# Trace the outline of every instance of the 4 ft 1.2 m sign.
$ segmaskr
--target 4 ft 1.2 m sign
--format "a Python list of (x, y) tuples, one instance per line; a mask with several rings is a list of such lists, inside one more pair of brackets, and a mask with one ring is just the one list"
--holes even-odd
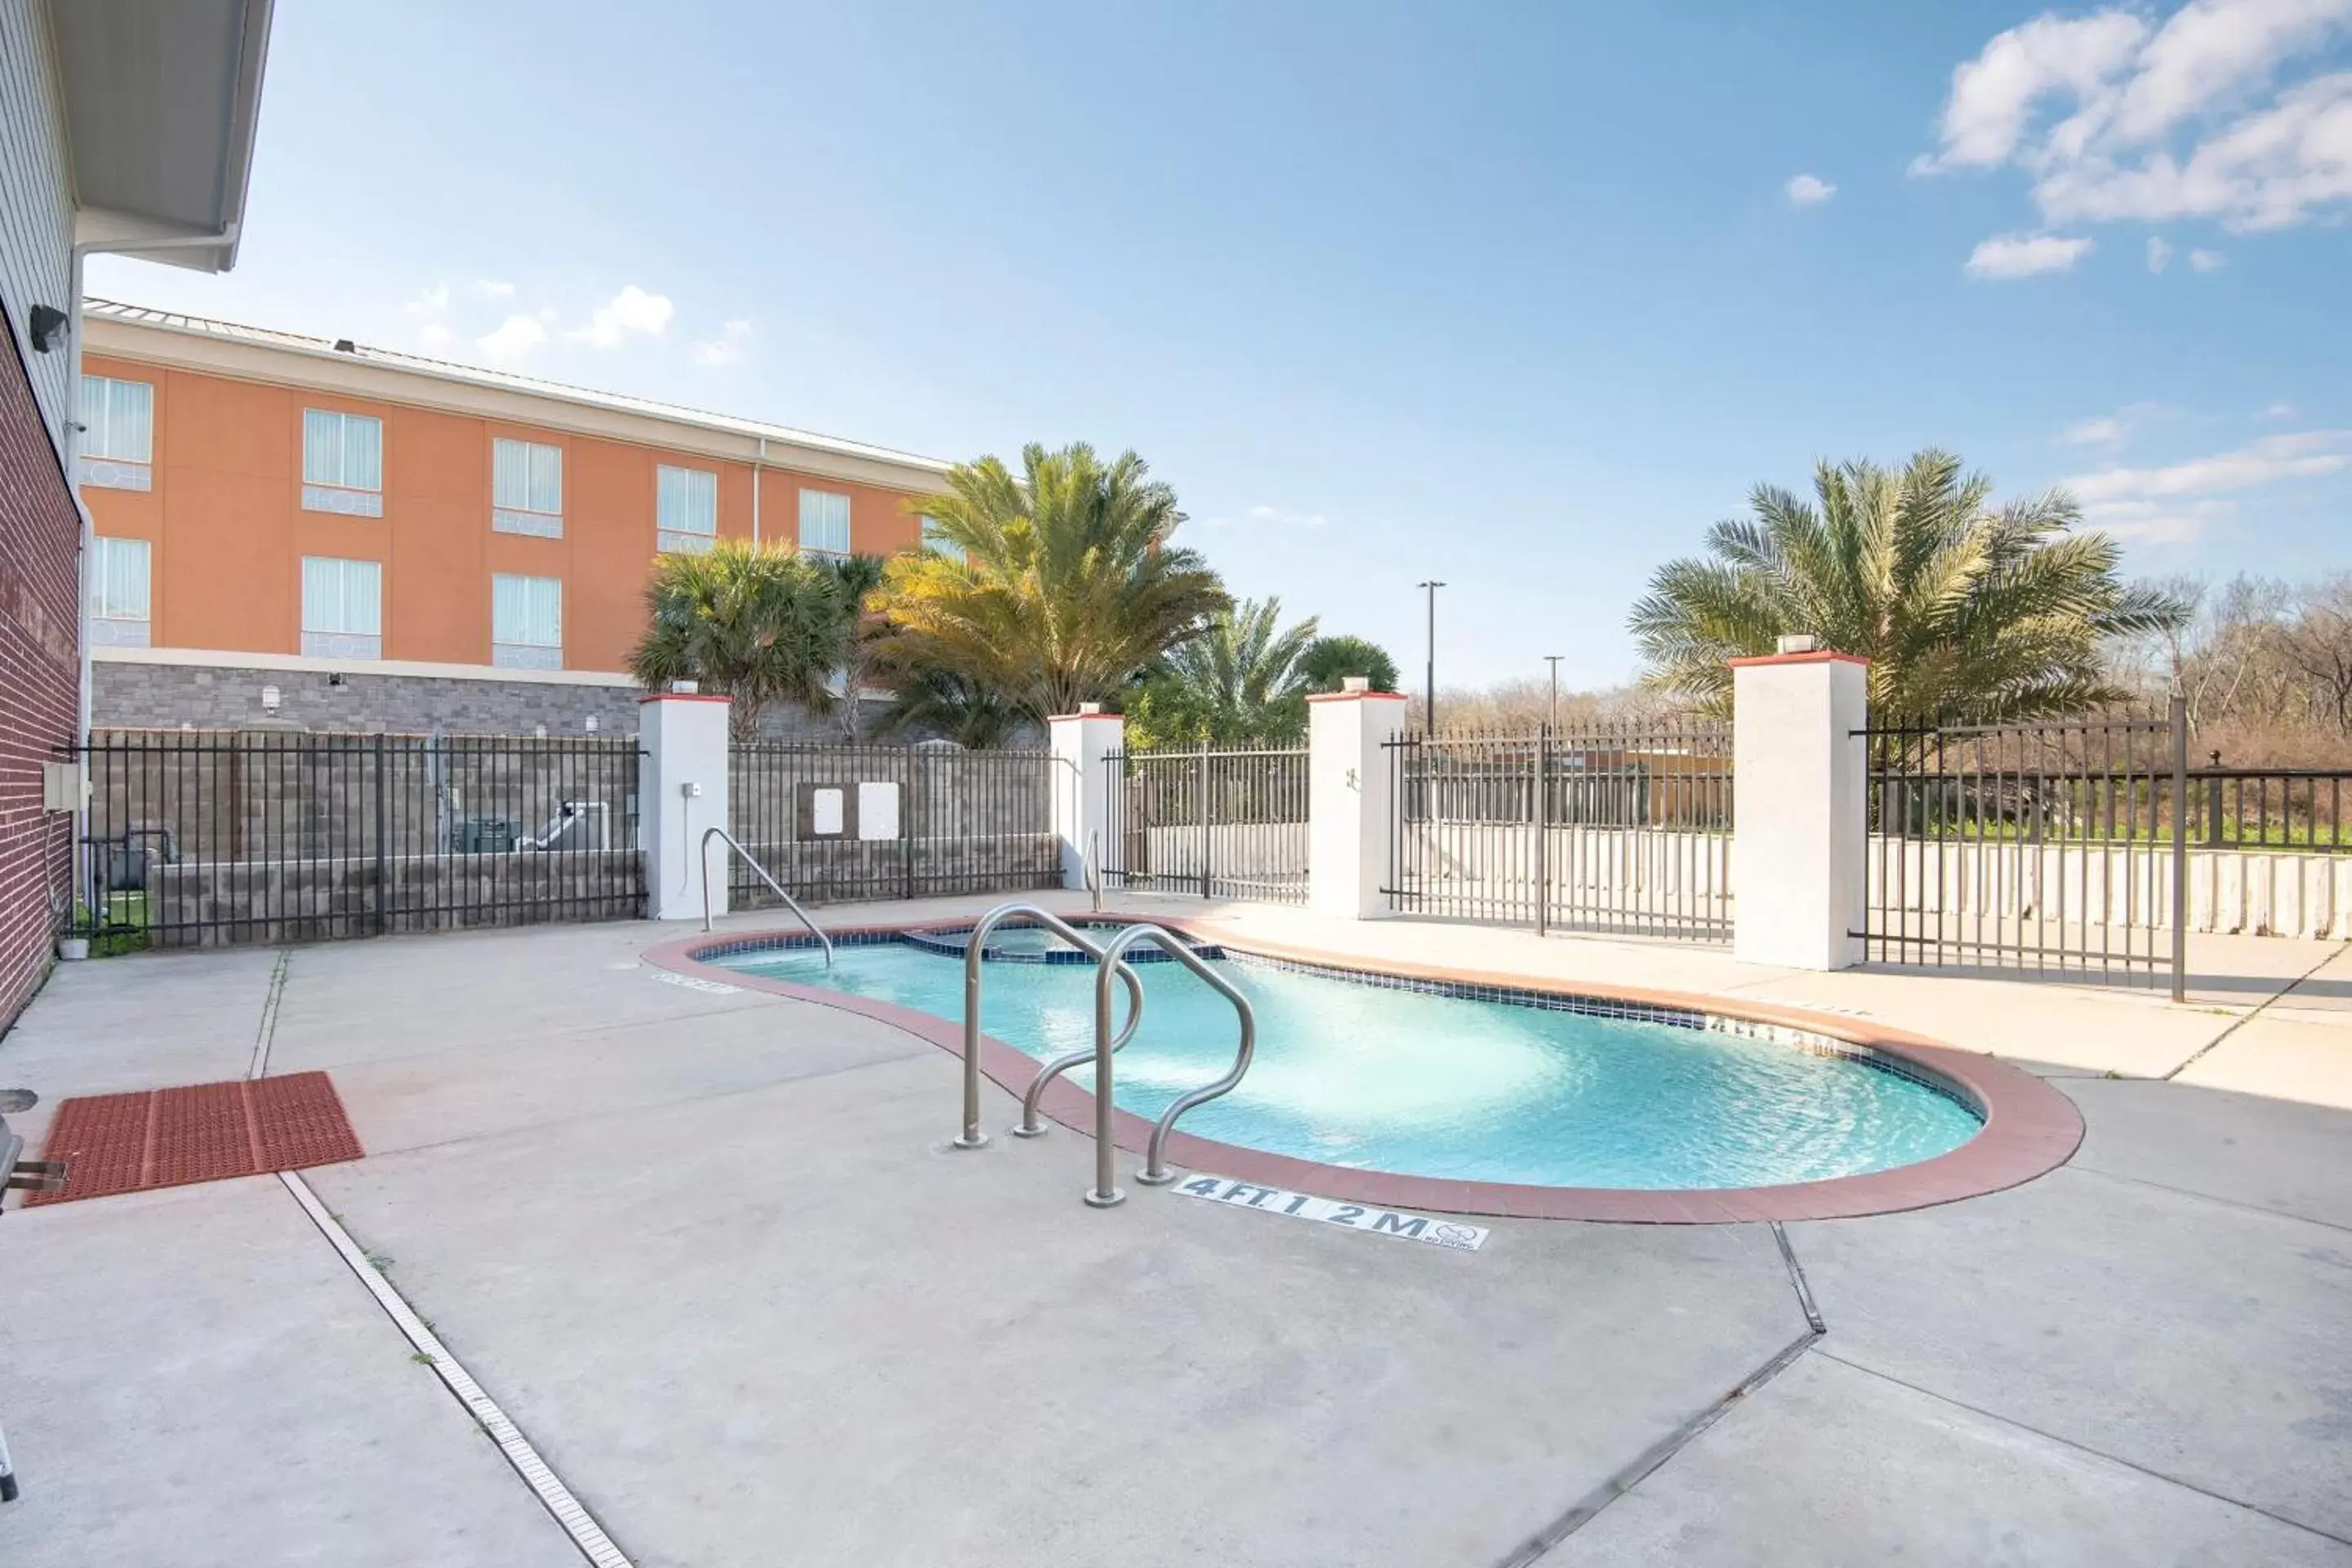
[(1186, 1180), (1172, 1189), (1183, 1195), (1280, 1215), (1319, 1222), (1461, 1250), (1478, 1251), (1489, 1234), (1487, 1228), (1454, 1220), (1339, 1201), (1204, 1173)]

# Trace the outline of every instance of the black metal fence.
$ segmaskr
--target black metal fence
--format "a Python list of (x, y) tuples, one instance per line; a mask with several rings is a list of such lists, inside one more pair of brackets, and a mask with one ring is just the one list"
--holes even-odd
[(81, 752), (91, 792), (72, 929), (102, 949), (290, 942), (478, 926), (638, 917), (644, 909), (644, 880), (636, 837), (638, 754), (634, 740), (258, 731), (99, 731)]
[[(1045, 750), (971, 751), (929, 743), (910, 748), (759, 742), (730, 750), (730, 832), (794, 897), (815, 902), (1045, 889), (1061, 883), (1060, 847), (1054, 830), (1055, 789), (1067, 787), (1068, 766)], [(730, 857), (730, 894), (735, 909), (772, 905), (776, 900), (752, 869)]]
[(1856, 733), (1866, 748), (1867, 816), (1863, 939), (1864, 961), (1935, 967), (2005, 967), (2146, 981), (2170, 976), (2176, 999), (2182, 994), (2187, 915), (2187, 851), (2202, 791), (2186, 770), (2186, 718), (2178, 700), (2167, 716), (1996, 725), (1884, 722)]
[(1726, 723), (1685, 721), (1614, 724), (1536, 733), (1408, 735), (1386, 743), (1392, 805), (1388, 877), (1383, 890), (1401, 912), (1502, 924), (1721, 942), (1731, 931), (1729, 861), (1733, 809), (1731, 730)]
[(1101, 873), (1107, 887), (1198, 894), (1205, 898), (1304, 904), (1307, 895), (1307, 752), (1303, 748), (1204, 749), (1113, 752), (1104, 759), (1112, 842), (1102, 848)]
[(2352, 852), (2352, 821), (2346, 816), (2347, 796), (2352, 796), (2352, 770), (2226, 768), (2215, 763), (2189, 773), (2189, 841), (2198, 847), (2343, 854)]

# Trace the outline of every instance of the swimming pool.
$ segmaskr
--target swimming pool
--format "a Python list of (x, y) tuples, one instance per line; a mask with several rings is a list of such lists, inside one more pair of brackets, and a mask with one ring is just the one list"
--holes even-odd
[[(1740, 1023), (1688, 1009), (1403, 981), (1227, 952), (1213, 959), (1257, 1010), (1258, 1058), (1239, 1088), (1186, 1115), (1181, 1130), (1198, 1138), (1345, 1169), (1462, 1182), (1638, 1191), (1735, 1189), (1817, 1182), (1895, 1169), (1960, 1149), (1984, 1123), (1958, 1089), (1898, 1060), (1800, 1030)], [(702, 961), (741, 973), (889, 1003), (952, 1021), (961, 1018), (963, 966), (953, 940), (913, 932), (843, 944), (830, 971), (814, 949), (793, 944), (714, 951)], [(1142, 1117), (1156, 1117), (1176, 1095), (1219, 1077), (1232, 1062), (1236, 1027), (1231, 1005), (1175, 963), (1139, 966), (1147, 998), (1144, 1026), (1118, 1058), (1114, 1103)], [(1036, 933), (1004, 932), (1008, 958), (987, 964), (982, 1026), (988, 1034), (1037, 1060), (1091, 1045), (1094, 967), (1060, 962)], [(1067, 1076), (1090, 1088), (1090, 1065)]]

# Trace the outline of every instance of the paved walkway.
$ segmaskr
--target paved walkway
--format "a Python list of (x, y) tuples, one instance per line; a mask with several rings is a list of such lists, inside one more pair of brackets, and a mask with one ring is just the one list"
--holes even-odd
[[(674, 929), (625, 924), (110, 961), (65, 968), (0, 1048), (0, 1081), (68, 1095), (320, 1067), (333, 1072), (370, 1158), (310, 1173), (310, 1185), (637, 1564), (1283, 1564), (2352, 1563), (2352, 962), (2340, 946), (2227, 938), (2198, 944), (2196, 1000), (1990, 979), (1759, 972), (1712, 952), (1402, 923), (1334, 925), (1289, 910), (1230, 909), (1234, 925), (1304, 944), (1856, 1011), (2033, 1066), (2083, 1107), (2088, 1137), (2071, 1164), (2020, 1190), (1902, 1215), (1768, 1227), (1659, 1228), (1499, 1221), (1485, 1251), (1466, 1255), (1209, 1205), (1145, 1188), (1108, 1213), (1080, 1205), (1089, 1146), (1071, 1133), (955, 1154), (955, 1064), (887, 1025), (750, 992), (712, 993), (660, 980), (635, 957)], [(580, 1553), (274, 1177), (8, 1213), (0, 1222), (0, 1413), (27, 1491), (0, 1512), (0, 1563), (576, 1564)], [(1792, 1258), (1827, 1329), (1812, 1333)]]

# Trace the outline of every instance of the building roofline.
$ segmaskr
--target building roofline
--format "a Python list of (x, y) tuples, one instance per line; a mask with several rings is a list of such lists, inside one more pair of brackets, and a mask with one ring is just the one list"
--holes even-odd
[(334, 340), (90, 298), (82, 301), (87, 349), (90, 353), (478, 416), (548, 426), (581, 434), (870, 482), (937, 490), (950, 465), (943, 460), (758, 421), (362, 344), (342, 347)]

